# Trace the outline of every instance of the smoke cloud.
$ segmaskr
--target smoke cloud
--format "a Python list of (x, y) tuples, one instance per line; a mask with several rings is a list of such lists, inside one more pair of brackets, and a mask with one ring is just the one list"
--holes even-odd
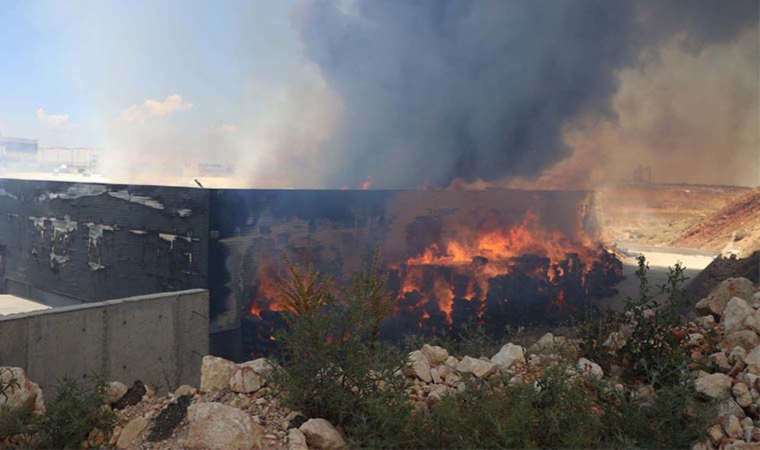
[[(320, 177), (327, 186), (356, 186), (371, 178), (377, 187), (447, 186), (456, 178), (467, 182), (518, 177), (534, 178), (571, 155), (590, 134), (580, 136), (567, 128), (583, 123), (586, 130), (599, 123), (615, 124), (622, 114), (633, 122), (644, 120), (631, 110), (637, 93), (629, 90), (620, 98), (621, 83), (643, 84), (648, 74), (634, 74), (658, 63), (666, 46), (698, 58), (706, 47), (731, 41), (757, 25), (758, 2), (754, 0), (667, 2), (653, 0), (623, 1), (490, 0), (348, 1), (313, 0), (302, 3), (294, 15), (306, 57), (316, 65), (329, 90), (340, 101), (340, 114), (329, 137), (319, 142)], [(669, 142), (668, 114), (660, 108), (659, 138)], [(676, 123), (673, 132), (679, 136), (687, 133), (692, 123)], [(720, 133), (730, 133), (738, 119), (721, 127)], [(288, 160), (287, 151), (278, 157), (280, 161)], [(753, 109), (739, 105), (742, 114)], [(670, 96), (675, 105), (681, 98)]]

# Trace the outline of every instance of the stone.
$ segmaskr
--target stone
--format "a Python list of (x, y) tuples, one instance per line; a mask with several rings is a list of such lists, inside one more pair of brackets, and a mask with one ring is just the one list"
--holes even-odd
[(490, 361), (473, 358), (469, 356), (465, 356), (460, 362), (457, 367), (457, 370), (462, 373), (470, 373), (479, 378), (484, 378), (496, 372), (497, 370), (497, 365)]
[(190, 395), (190, 396), (194, 395), (198, 392), (197, 391), (194, 387), (187, 385), (181, 385), (174, 391), (174, 395), (177, 397), (185, 396)]
[(580, 358), (577, 363), (576, 368), (577, 366), (578, 371), (587, 376), (590, 376), (597, 379), (601, 379), (604, 375), (603, 370), (599, 365), (585, 358)]
[(750, 429), (750, 430), (754, 427), (754, 423), (752, 419), (748, 417), (746, 417), (741, 420), (741, 425), (744, 430)]
[(714, 327), (716, 323), (714, 316), (710, 315), (705, 315), (707, 316), (701, 316), (696, 319), (697, 324), (704, 328), (710, 329)]
[(531, 353), (538, 353), (547, 351), (552, 352), (560, 350), (570, 350), (571, 346), (566, 338), (562, 336), (556, 336), (551, 333), (546, 333), (527, 349)]
[(133, 448), (137, 447), (137, 442), (143, 432), (147, 427), (149, 422), (145, 417), (139, 416), (127, 423), (127, 425), (122, 429), (115, 447), (122, 449)]
[(723, 340), (720, 342), (719, 347), (724, 350), (732, 349), (738, 346), (746, 350), (749, 350), (760, 344), (760, 338), (753, 330), (741, 330), (737, 331), (731, 332), (725, 335)]
[(445, 362), (444, 364), (448, 367), (453, 368), (451, 369), (456, 369), (459, 363), (459, 361), (456, 357), (452, 356), (449, 356)]
[(737, 331), (744, 329), (744, 323), (746, 318), (754, 312), (753, 308), (744, 299), (737, 297), (732, 297), (728, 302), (724, 308), (722, 317), (720, 322), (723, 326), (726, 333)]
[(732, 348), (728, 356), (729, 358), (729, 363), (733, 364), (739, 361), (746, 363), (745, 359), (748, 353), (746, 349), (737, 345), (736, 347)]
[(425, 355), (429, 362), (431, 366), (436, 366), (445, 363), (449, 356), (448, 352), (445, 348), (438, 346), (433, 346), (426, 344), (421, 348), (421, 352)]
[(760, 346), (756, 346), (743, 358), (743, 362), (748, 365), (760, 366)]
[(306, 436), (297, 428), (290, 428), (288, 432), (287, 450), (309, 450), (307, 443)]
[(620, 332), (615, 331), (611, 333), (602, 345), (612, 352), (616, 352), (623, 348), (627, 342), (625, 336)]
[(209, 355), (203, 357), (202, 361), (200, 390), (204, 392), (209, 392), (223, 390), (229, 388), (230, 379), (237, 369), (237, 365), (234, 363), (225, 359)]
[[(434, 367), (430, 369), (431, 379), (432, 377), (432, 382), (436, 384), (440, 384), (443, 380), (438, 369)], [(443, 366), (441, 367), (445, 367), (447, 366)]]
[(405, 366), (403, 371), (406, 376), (413, 376), (427, 383), (432, 382), (432, 377), (430, 371), (430, 364), (427, 358), (423, 352), (418, 350), (410, 353), (408, 357), (408, 364)]
[(740, 420), (734, 415), (728, 415), (723, 417), (722, 424), (723, 428), (726, 435), (731, 438), (737, 439), (743, 437), (744, 432), (741, 426)]
[(4, 395), (0, 396), (0, 407), (5, 406), (12, 408), (19, 408), (31, 404), (33, 405), (33, 413), (39, 415), (45, 414), (46, 409), (42, 389), (28, 378), (24, 369), (17, 367), (0, 367), (0, 383), (5, 385), (12, 384), (13, 386), (8, 389)]
[(461, 383), (461, 377), (457, 371), (453, 370), (444, 375), (444, 380), (446, 384), (453, 387), (457, 386), (460, 381)]
[(749, 329), (755, 331), (756, 333), (760, 333), (760, 311), (755, 311), (746, 317), (743, 322), (744, 329)]
[(745, 383), (739, 382), (734, 384), (732, 388), (732, 393), (737, 404), (742, 407), (745, 408), (749, 407), (752, 403), (752, 395), (748, 386)]
[(434, 403), (441, 400), (450, 390), (444, 385), (434, 385), (429, 393), (427, 398), (430, 403)]
[(704, 299), (700, 300), (696, 305), (697, 310), (705, 314), (707, 313), (721, 316), (725, 307), (731, 298), (736, 297), (747, 300), (753, 297), (753, 286), (751, 281), (745, 278), (728, 278), (722, 282)]
[(715, 366), (722, 371), (726, 372), (730, 370), (732, 366), (729, 362), (728, 356), (722, 351), (720, 351), (709, 355), (709, 361)]
[(233, 392), (244, 393), (252, 393), (257, 391), (267, 384), (265, 376), (260, 373), (260, 367), (257, 368), (256, 361), (250, 361), (245, 363), (239, 364), (237, 368), (229, 380), (229, 387)]
[(717, 445), (723, 438), (725, 436), (722, 428), (720, 424), (715, 424), (708, 428), (707, 434), (710, 440), (713, 444)]
[(731, 398), (727, 398), (717, 404), (716, 412), (718, 417), (729, 415), (734, 415), (740, 418), (746, 417), (744, 410)]
[(120, 400), (127, 392), (128, 388), (125, 384), (118, 381), (113, 381), (106, 384), (104, 392), (104, 402), (109, 405), (113, 404)]
[(704, 335), (700, 333), (689, 333), (687, 339), (687, 344), (691, 346), (695, 346), (701, 344), (704, 340)]
[(306, 440), (309, 448), (324, 450), (336, 450), (345, 449), (347, 445), (341, 433), (327, 420), (320, 418), (314, 418), (307, 421), (301, 425), (300, 430), (306, 436)]
[(239, 409), (216, 402), (196, 403), (188, 408), (187, 416), (188, 420), (187, 438), (185, 443), (188, 448), (215, 450), (231, 449), (240, 450), (258, 449), (262, 448), (263, 428), (252, 420), (247, 414)]
[(697, 378), (694, 385), (696, 391), (708, 397), (719, 400), (728, 398), (732, 384), (731, 377), (721, 373), (716, 373), (714, 374), (703, 374)]
[(507, 343), (491, 358), (491, 362), (503, 370), (509, 369), (516, 363), (525, 364), (525, 356), (523, 347), (511, 343)]

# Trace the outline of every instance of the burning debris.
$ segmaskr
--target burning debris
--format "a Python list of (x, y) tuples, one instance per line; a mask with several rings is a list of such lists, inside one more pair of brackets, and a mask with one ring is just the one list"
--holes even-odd
[[(477, 212), (466, 220), (442, 216), (420, 216), (405, 226), (407, 255), (395, 259), (382, 252), (382, 268), (386, 274), (389, 291), (395, 300), (393, 314), (381, 325), (381, 335), (388, 340), (398, 340), (410, 335), (439, 336), (458, 332), (471, 324), (484, 325), (493, 335), (502, 336), (507, 326), (557, 325), (579, 311), (591, 299), (604, 297), (616, 293), (614, 287), (622, 278), (622, 263), (595, 240), (593, 233), (579, 225), (564, 228), (553, 225), (531, 208), (517, 220), (511, 215), (494, 212)], [(271, 252), (264, 260), (258, 254), (254, 282), (250, 288), (249, 316), (244, 319), (244, 339), (251, 352), (265, 354), (276, 347), (275, 332), (283, 323), (282, 312), (287, 310), (278, 287), (283, 269), (281, 253)], [(288, 248), (290, 253), (315, 263), (318, 268), (345, 281), (345, 275), (334, 271), (343, 262), (335, 254), (319, 250), (320, 242), (311, 242), (309, 246)]]

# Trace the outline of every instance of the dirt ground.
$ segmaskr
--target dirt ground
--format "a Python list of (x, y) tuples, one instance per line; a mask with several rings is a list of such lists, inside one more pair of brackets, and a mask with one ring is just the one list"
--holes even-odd
[(755, 242), (755, 231), (760, 239), (760, 190), (740, 187), (679, 185), (623, 185), (603, 188), (597, 191), (596, 198), (598, 217), (602, 232), (602, 238), (608, 245), (631, 246), (677, 247), (695, 249), (715, 253), (730, 249), (739, 254), (747, 254), (760, 245), (760, 241)]

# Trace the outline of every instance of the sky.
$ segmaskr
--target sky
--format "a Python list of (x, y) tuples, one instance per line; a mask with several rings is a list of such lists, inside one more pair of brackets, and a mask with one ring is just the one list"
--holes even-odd
[(288, 17), (294, 3), (287, 0), (254, 2), (162, 1), (27, 1), (3, 0), (0, 9), (0, 132), (7, 135), (37, 138), (44, 145), (101, 146), (109, 141), (116, 122), (123, 121), (138, 126), (153, 121), (164, 121), (181, 128), (233, 130), (243, 113), (252, 114), (265, 107), (254, 99), (246, 99), (260, 89), (276, 90), (288, 83), (289, 75), (299, 63), (298, 39)]
[(38, 139), (42, 146), (94, 147), (102, 151), (100, 172), (115, 181), (192, 184), (187, 169), (202, 161), (232, 164), (233, 176), (208, 183), (262, 187), (390, 187), (516, 185), (582, 188), (627, 179), (636, 165), (653, 165), (656, 181), (725, 184), (760, 185), (760, 41), (757, 27), (758, 1), (734, 0), (727, 6), (719, 0), (670, 1), (524, 0), (289, 0), (225, 1), (168, 0), (100, 1), (0, 0), (0, 131), (1, 135)]

